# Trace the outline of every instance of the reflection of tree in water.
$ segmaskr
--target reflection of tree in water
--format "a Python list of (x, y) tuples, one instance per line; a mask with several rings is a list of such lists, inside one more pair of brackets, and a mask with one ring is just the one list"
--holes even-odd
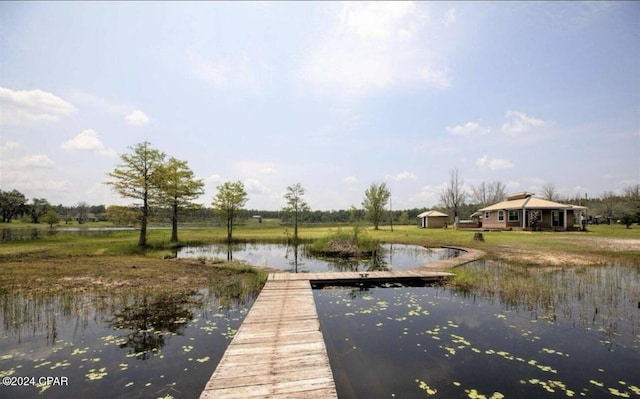
[(143, 294), (134, 298), (132, 303), (121, 310), (114, 312), (113, 318), (108, 322), (110, 328), (131, 330), (122, 337), (120, 348), (129, 348), (129, 353), (135, 354), (136, 358), (144, 360), (149, 358), (151, 354), (165, 345), (165, 336), (169, 334), (181, 335), (188, 321), (193, 319), (192, 307), (201, 305), (201, 299), (194, 298), (197, 294), (196, 290), (187, 292), (180, 292), (148, 294)]
[[(300, 268), (305, 265), (302, 261), (303, 257), (301, 252), (304, 252), (299, 250), (299, 243), (295, 243), (292, 245), (287, 245), (285, 254), (285, 258), (292, 267), (289, 271), (296, 273), (309, 271), (305, 269)], [(291, 254), (291, 248), (294, 251)], [(294, 257), (291, 259), (291, 255)]]
[(389, 271), (389, 265), (385, 260), (383, 250), (375, 251), (371, 256), (347, 257), (338, 257), (340, 256), (331, 257), (323, 256), (319, 258), (328, 262), (335, 271), (344, 272), (373, 271)]

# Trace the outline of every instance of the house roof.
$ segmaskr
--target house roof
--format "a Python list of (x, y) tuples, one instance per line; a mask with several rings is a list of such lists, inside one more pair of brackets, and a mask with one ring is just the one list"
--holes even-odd
[(426, 217), (448, 217), (448, 215), (438, 211), (432, 210), (431, 211), (427, 211), (420, 214), (417, 217), (421, 218)]
[(564, 204), (556, 202), (538, 198), (531, 196), (524, 197), (520, 196), (510, 196), (508, 200), (500, 202), (478, 210), (478, 212), (483, 212), (499, 210), (528, 209), (577, 209), (582, 210), (587, 208), (585, 207), (568, 204)]

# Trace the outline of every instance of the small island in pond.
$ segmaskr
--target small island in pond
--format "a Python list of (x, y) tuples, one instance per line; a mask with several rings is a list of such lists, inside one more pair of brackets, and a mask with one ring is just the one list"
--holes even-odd
[(313, 242), (309, 247), (309, 251), (315, 255), (347, 258), (356, 257), (371, 256), (380, 250), (380, 245), (378, 241), (374, 240), (359, 227), (355, 227), (349, 231), (345, 231), (341, 229), (334, 233), (321, 238)]

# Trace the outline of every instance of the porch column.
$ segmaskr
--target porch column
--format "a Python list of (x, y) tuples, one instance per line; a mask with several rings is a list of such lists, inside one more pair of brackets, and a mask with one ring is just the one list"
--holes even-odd
[(523, 230), (526, 229), (526, 218), (527, 220), (526, 213), (526, 209), (524, 208), (522, 208), (522, 226)]
[(566, 232), (567, 228), (567, 210), (566, 208), (563, 210), (564, 214), (564, 221), (563, 219), (564, 229)]

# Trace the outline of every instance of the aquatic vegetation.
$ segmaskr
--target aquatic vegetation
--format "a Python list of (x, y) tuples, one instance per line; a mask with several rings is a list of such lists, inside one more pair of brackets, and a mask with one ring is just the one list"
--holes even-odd
[[(637, 300), (640, 290), (638, 270), (622, 266), (553, 275), (542, 271), (540, 277), (534, 270), (509, 272), (514, 291), (518, 280), (532, 288), (549, 282), (551, 289), (542, 290), (538, 299), (535, 289), (524, 288), (521, 302), (514, 296), (505, 302), (496, 285), (488, 287), (496, 291), (484, 291), (484, 287), (469, 291), (439, 287), (390, 287), (330, 288), (313, 290), (334, 374), (349, 380), (349, 392), (359, 397), (407, 397), (416, 396), (493, 398), (586, 397), (632, 397), (640, 395), (637, 365), (640, 360), (640, 323), (637, 313)], [(598, 310), (588, 320), (582, 316), (593, 304), (592, 294), (597, 295)], [(600, 284), (612, 284), (622, 291), (616, 294)], [(619, 318), (612, 324), (602, 324), (602, 320), (611, 320), (613, 314)], [(525, 277), (543, 280), (530, 284)], [(336, 385), (340, 397), (341, 391), (339, 378)], [(498, 273), (494, 269), (486, 274)]]
[(435, 395), (437, 392), (437, 390), (433, 388), (432, 388), (424, 381), (417, 379), (414, 381), (417, 382), (419, 384), (419, 388), (425, 392), (428, 394), (426, 395)]
[(197, 290), (154, 291), (129, 289), (112, 291), (99, 289), (64, 293), (11, 294), (0, 295), (0, 318), (3, 328), (3, 338), (0, 343), (0, 377), (20, 375), (47, 375), (68, 376), (71, 381), (85, 381), (85, 384), (71, 384), (63, 390), (51, 385), (39, 385), (33, 389), (14, 390), (12, 398), (30, 398), (36, 395), (53, 398), (88, 396), (99, 390), (113, 397), (172, 397), (197, 396), (212, 372), (260, 289), (259, 283), (253, 284), (244, 276), (234, 281), (220, 282), (218, 286)]
[(350, 230), (344, 230), (340, 228), (335, 232), (327, 235), (316, 240), (309, 246), (308, 250), (313, 253), (320, 254), (327, 256), (356, 257), (366, 255), (370, 255), (380, 250), (380, 245), (378, 241), (373, 239), (361, 226), (355, 226)]

